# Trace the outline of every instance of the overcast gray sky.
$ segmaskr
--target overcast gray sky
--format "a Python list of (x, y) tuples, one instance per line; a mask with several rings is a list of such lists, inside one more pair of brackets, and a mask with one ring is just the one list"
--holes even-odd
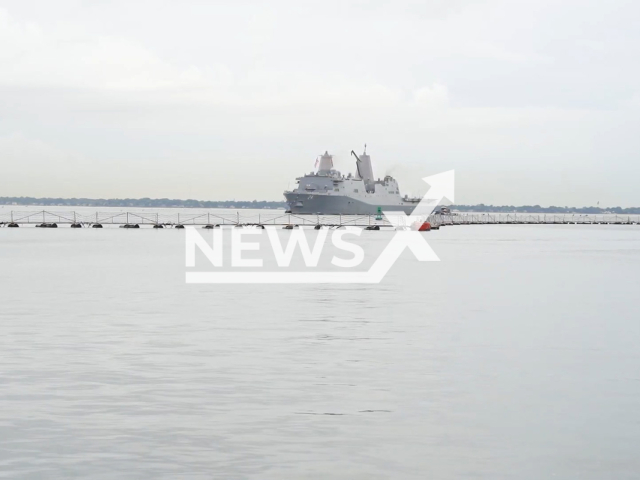
[(0, 0), (0, 196), (163, 197), (209, 199), (282, 199), (282, 192), (297, 176), (312, 169), (316, 155), (329, 149), (342, 173), (354, 170), (348, 151), (368, 144), (376, 175), (394, 174), (403, 192), (424, 193), (420, 177), (455, 168), (457, 203), (572, 205), (640, 206), (640, 1), (564, 0), (303, 1), (299, 0), (170, 1)]

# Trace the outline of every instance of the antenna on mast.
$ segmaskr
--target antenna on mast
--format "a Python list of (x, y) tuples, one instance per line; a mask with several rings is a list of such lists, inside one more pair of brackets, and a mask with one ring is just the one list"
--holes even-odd
[(357, 160), (356, 163), (357, 173), (360, 178), (362, 178), (362, 176), (360, 170), (360, 165), (359, 165), (361, 161), (360, 159), (354, 151), (352, 149), (351, 153), (356, 159)]

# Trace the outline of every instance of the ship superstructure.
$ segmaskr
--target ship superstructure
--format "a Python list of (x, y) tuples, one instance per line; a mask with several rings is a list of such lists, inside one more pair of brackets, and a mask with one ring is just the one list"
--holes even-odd
[(334, 169), (332, 156), (327, 151), (316, 160), (316, 171), (297, 178), (297, 187), (290, 191), (285, 191), (284, 195), (290, 212), (302, 214), (376, 214), (382, 211), (403, 211), (409, 215), (419, 202), (420, 198), (401, 197), (397, 181), (392, 177), (387, 175), (382, 179), (375, 179), (370, 156), (366, 152), (366, 146), (363, 154), (359, 156), (352, 151), (352, 155), (356, 158), (356, 173), (345, 175)]

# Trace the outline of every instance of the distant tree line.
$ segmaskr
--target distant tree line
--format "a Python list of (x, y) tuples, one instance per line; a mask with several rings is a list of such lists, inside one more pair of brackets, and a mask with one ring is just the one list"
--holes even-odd
[[(220, 201), (184, 200), (163, 198), (159, 199), (144, 198), (136, 199), (110, 199), (64, 198), (5, 197), (0, 197), (0, 205), (63, 206), (112, 207), (165, 208), (221, 208), (284, 209), (287, 205), (282, 201), (242, 201), (230, 200)], [(453, 205), (449, 207), (452, 211), (467, 212), (508, 213), (543, 213), (576, 214), (601, 214), (605, 213), (622, 214), (640, 214), (640, 207), (623, 208), (619, 207), (561, 207), (557, 206), (543, 207), (539, 205), (527, 206), (499, 206), (480, 204), (478, 205)]]
[(99, 199), (77, 198), (45, 198), (23, 197), (0, 197), (0, 204), (7, 205), (65, 206), (109, 207), (172, 208), (251, 208), (260, 209), (264, 208), (281, 209), (287, 207), (284, 201), (237, 201), (233, 200), (219, 201), (205, 201), (189, 199), (188, 200), (170, 199), (165, 198), (159, 199), (144, 198), (136, 199)]
[(601, 214), (605, 213), (620, 214), (640, 214), (640, 207), (632, 207), (628, 208), (616, 207), (561, 207), (557, 206), (543, 207), (539, 205), (527, 206), (499, 206), (481, 204), (477, 205), (453, 205), (449, 207), (452, 210), (463, 212), (507, 213), (542, 213), (575, 214)]

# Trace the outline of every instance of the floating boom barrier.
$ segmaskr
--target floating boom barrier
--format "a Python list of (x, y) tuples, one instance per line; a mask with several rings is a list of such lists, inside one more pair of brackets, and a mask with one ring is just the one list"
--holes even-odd
[[(13, 211), (6, 213), (0, 213), (0, 227), (16, 228), (22, 226), (33, 226), (41, 228), (57, 228), (63, 226), (74, 228), (97, 228), (110, 227), (133, 228), (183, 228), (187, 226), (198, 226), (204, 228), (215, 228), (227, 226), (238, 227), (255, 227), (280, 226), (288, 229), (310, 227), (316, 228), (329, 227), (337, 228), (352, 226), (367, 228), (371, 230), (386, 229), (393, 229), (395, 225), (403, 225), (407, 221), (405, 216), (401, 214), (391, 218), (392, 222), (386, 217), (381, 218), (377, 215), (305, 215), (276, 212), (256, 214), (248, 213), (231, 213), (203, 212), (186, 213), (156, 212), (147, 211), (143, 212), (103, 212), (87, 213), (71, 211)], [(617, 225), (640, 225), (640, 215), (586, 214), (526, 214), (512, 213), (506, 214), (454, 213), (452, 214), (435, 214), (423, 217), (418, 221), (430, 223), (432, 229), (448, 226), (475, 225), (594, 225), (598, 224)]]

